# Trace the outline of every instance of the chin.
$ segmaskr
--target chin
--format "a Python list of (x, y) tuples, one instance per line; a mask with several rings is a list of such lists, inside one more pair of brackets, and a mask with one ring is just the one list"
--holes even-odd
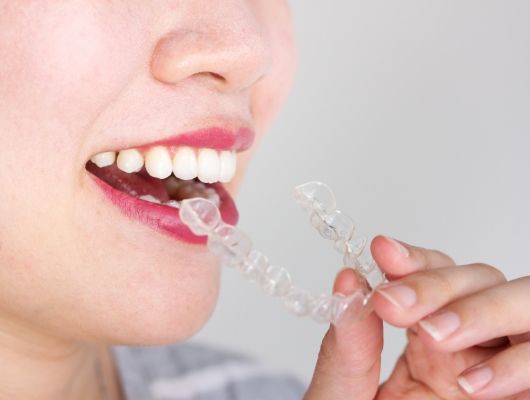
[[(114, 325), (110, 334), (110, 343), (128, 345), (163, 345), (183, 341), (193, 336), (204, 326), (211, 316), (215, 308), (218, 290), (211, 289), (207, 296), (198, 296), (190, 297), (186, 295), (186, 299), (178, 300), (178, 294), (160, 294), (148, 302), (142, 302), (137, 299), (122, 305), (123, 308), (115, 320), (120, 322), (118, 326)], [(128, 314), (129, 318), (122, 318)], [(116, 308), (114, 312), (120, 312)]]
[(86, 315), (91, 315), (93, 319), (90, 324), (99, 327), (94, 335), (96, 341), (116, 345), (163, 345), (183, 341), (190, 338), (202, 328), (212, 315), (218, 298), (220, 277), (218, 265), (212, 266), (201, 265), (200, 268), (176, 268), (172, 274), (146, 273), (115, 283), (114, 287), (106, 287), (98, 303), (92, 302), (91, 307), (97, 308), (87, 311)]

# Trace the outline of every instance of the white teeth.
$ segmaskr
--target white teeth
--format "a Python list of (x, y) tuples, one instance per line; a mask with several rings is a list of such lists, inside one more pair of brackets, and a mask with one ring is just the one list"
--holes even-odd
[[(186, 146), (177, 148), (173, 157), (171, 157), (170, 150), (163, 146), (156, 146), (149, 149), (144, 156), (138, 149), (129, 149), (123, 150), (118, 153), (110, 151), (97, 154), (90, 158), (92, 162), (101, 168), (109, 166), (117, 162), (117, 167), (122, 171), (128, 173), (135, 173), (141, 171), (144, 166), (150, 176), (160, 179), (165, 179), (173, 175), (183, 181), (190, 181), (196, 178), (205, 183), (224, 182), (230, 182), (236, 173), (237, 155), (235, 151), (220, 151), (209, 148), (194, 149)], [(176, 189), (176, 185), (172, 184), (167, 188)]]
[(150, 149), (147, 153), (145, 159), (145, 164), (147, 172), (152, 176), (156, 178), (163, 179), (167, 178), (172, 174), (173, 170), (172, 161), (168, 151), (165, 147), (157, 146)]
[(219, 155), (217, 151), (213, 149), (200, 149), (198, 153), (198, 176), (199, 180), (205, 183), (212, 183), (218, 181), (219, 179), (220, 160)]
[(164, 203), (164, 204), (170, 207), (175, 208), (180, 208), (180, 203), (176, 200), (170, 200)]
[(198, 171), (197, 158), (193, 149), (188, 147), (182, 147), (178, 149), (173, 158), (173, 172), (176, 177), (183, 180), (187, 180), (194, 179), (197, 175)]
[(139, 197), (139, 199), (152, 203), (159, 204), (162, 202), (157, 198), (151, 195), (143, 195)]
[(104, 152), (94, 155), (90, 160), (100, 168), (106, 167), (111, 165), (114, 164), (116, 157), (116, 153), (112, 151), (108, 151), (110, 152)]
[(119, 152), (117, 159), (117, 165), (119, 169), (127, 173), (131, 173), (138, 172), (142, 169), (144, 163), (144, 159), (142, 155), (138, 150), (134, 149), (126, 149), (128, 150), (123, 150)]
[(220, 161), (219, 180), (221, 182), (230, 182), (233, 178), (235, 174), (236, 170), (236, 165), (237, 161), (236, 152), (228, 151), (221, 151), (219, 157)]

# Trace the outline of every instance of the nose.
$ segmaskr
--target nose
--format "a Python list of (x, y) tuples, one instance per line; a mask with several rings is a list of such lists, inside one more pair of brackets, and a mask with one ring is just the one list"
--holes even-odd
[(175, 26), (160, 38), (156, 45), (152, 56), (151, 71), (154, 78), (166, 84), (175, 84), (191, 78), (204, 78), (219, 91), (230, 92), (243, 90), (251, 87), (266, 74), (270, 66), (271, 54), (270, 45), (260, 23), (248, 7), (246, 0), (224, 1), (207, 0), (202, 7), (196, 7), (196, 12), (192, 13), (186, 9), (187, 19), (180, 19), (182, 26)]

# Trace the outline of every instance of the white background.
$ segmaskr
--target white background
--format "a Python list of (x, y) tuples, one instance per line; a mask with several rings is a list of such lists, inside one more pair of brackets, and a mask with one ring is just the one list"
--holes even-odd
[[(380, 232), (424, 247), (437, 248), (450, 254), (460, 264), (483, 261), (501, 268), (510, 279), (529, 274), (530, 212), (530, 4), (527, 0), (361, 1), (344, 0), (322, 1), (296, 0), (292, 4), (298, 40), (300, 64), (296, 84), (288, 105), (257, 151), (238, 199), (241, 217), (240, 226), (252, 236), (256, 248), (263, 250), (272, 261), (288, 267), (298, 285), (316, 291), (329, 291), (335, 273), (340, 267), (340, 256), (310, 228), (306, 218), (291, 198), (294, 185), (316, 179), (328, 183), (337, 195), (338, 207), (354, 218), (360, 231), (371, 237)], [(249, 353), (278, 369), (293, 372), (303, 379), (309, 380), (325, 328), (307, 319), (299, 319), (288, 314), (275, 299), (267, 297), (230, 269), (224, 272), (222, 293), (216, 314), (196, 340)], [(386, 330), (382, 378), (387, 376), (404, 345), (403, 332), (390, 328)]]

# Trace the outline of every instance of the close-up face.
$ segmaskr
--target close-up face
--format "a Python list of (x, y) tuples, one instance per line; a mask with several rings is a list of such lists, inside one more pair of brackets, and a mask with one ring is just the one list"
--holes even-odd
[(26, 0), (20, 1), (0, 0), (0, 160), (0, 319), (59, 337), (133, 344), (159, 344), (185, 339), (197, 331), (208, 319), (217, 300), (220, 270), (216, 259), (208, 253), (204, 241), (192, 236), (179, 219), (178, 202), (187, 197), (204, 196), (219, 204), (224, 221), (235, 224), (238, 212), (231, 199), (235, 197), (253, 151), (282, 105), (291, 86), (295, 60), (290, 16), (286, 0)]

